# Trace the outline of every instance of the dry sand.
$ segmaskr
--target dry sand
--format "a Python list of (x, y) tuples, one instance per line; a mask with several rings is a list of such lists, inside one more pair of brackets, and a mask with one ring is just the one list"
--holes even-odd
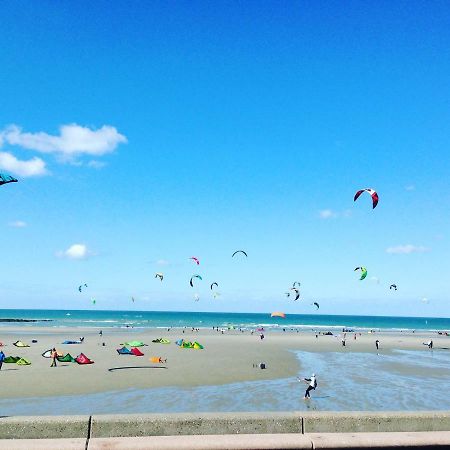
[[(242, 333), (237, 330), (227, 331), (223, 334), (212, 330), (191, 331), (174, 328), (170, 330), (150, 329), (141, 331), (104, 329), (102, 338), (97, 330), (76, 328), (60, 330), (49, 328), (36, 328), (24, 330), (14, 326), (0, 328), (0, 341), (5, 345), (1, 348), (7, 356), (21, 356), (31, 361), (32, 365), (24, 366), (5, 364), (0, 372), (0, 397), (5, 398), (49, 396), (90, 393), (149, 387), (218, 385), (235, 382), (293, 377), (297, 375), (302, 368), (293, 350), (320, 352), (376, 352), (374, 340), (379, 339), (381, 343), (380, 352), (388, 353), (395, 349), (427, 350), (423, 343), (433, 338), (435, 348), (450, 348), (450, 338), (432, 332), (423, 334), (383, 332), (358, 335), (355, 341), (353, 333), (347, 333), (346, 346), (341, 345), (341, 336), (316, 336), (311, 332), (266, 332), (264, 341), (256, 333), (251, 335), (249, 331)], [(96, 362), (91, 365), (79, 365), (75, 363), (58, 363), (58, 367), (50, 368), (51, 360), (41, 357), (42, 352), (54, 346), (64, 354), (68, 352), (75, 357), (82, 352)], [(116, 350), (121, 344), (133, 340), (140, 340), (149, 345), (140, 348), (146, 356), (140, 357), (118, 354)], [(197, 341), (204, 345), (204, 350), (182, 349), (174, 343), (181, 337), (186, 340)], [(86, 338), (82, 344), (68, 345), (60, 344), (67, 339), (76, 340), (82, 335)], [(167, 364), (153, 364), (148, 359), (153, 356), (167, 358)], [(171, 344), (155, 344), (150, 341), (160, 337), (171, 339)], [(30, 348), (17, 348), (12, 343), (19, 339), (29, 344)], [(267, 369), (254, 368), (253, 363), (265, 362)], [(107, 369), (120, 367), (134, 367), (126, 369), (111, 371)], [(37, 343), (31, 343), (31, 339), (38, 339)]]

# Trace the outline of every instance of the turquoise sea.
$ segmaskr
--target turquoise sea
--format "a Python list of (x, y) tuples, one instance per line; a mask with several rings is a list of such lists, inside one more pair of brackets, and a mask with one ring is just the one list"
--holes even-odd
[(402, 317), (305, 314), (288, 314), (285, 319), (279, 318), (271, 318), (269, 314), (257, 313), (233, 313), (144, 311), (56, 310), (42, 310), (0, 309), (0, 326), (11, 325), (8, 319), (37, 320), (37, 322), (21, 322), (20, 326), (31, 327), (41, 326), (58, 327), (92, 327), (96, 328), (121, 327), (145, 328), (190, 327), (206, 328), (231, 326), (246, 328), (263, 327), (276, 330), (284, 328), (325, 329), (338, 328), (398, 330), (450, 330), (450, 318)]

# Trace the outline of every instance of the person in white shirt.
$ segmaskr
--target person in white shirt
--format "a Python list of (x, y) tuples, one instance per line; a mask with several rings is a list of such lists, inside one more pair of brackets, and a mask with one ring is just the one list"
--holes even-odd
[(302, 380), (299, 378), (298, 377), (298, 381), (303, 381), (307, 383), (309, 385), (308, 386), (305, 392), (304, 399), (309, 399), (310, 397), (310, 392), (311, 390), (315, 390), (317, 387), (317, 382), (316, 375), (313, 373), (310, 378), (305, 378)]

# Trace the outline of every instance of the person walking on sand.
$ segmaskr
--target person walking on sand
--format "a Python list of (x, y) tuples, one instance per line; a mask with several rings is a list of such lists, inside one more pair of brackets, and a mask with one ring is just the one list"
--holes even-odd
[(378, 339), (375, 341), (375, 343), (377, 351), (379, 350), (379, 343), (380, 343)]
[(57, 367), (57, 362), (56, 364), (57, 358), (57, 352), (55, 348), (53, 348), (51, 353), (52, 363), (50, 367)]
[(299, 378), (298, 379), (299, 383), (301, 381), (307, 382), (308, 386), (305, 392), (304, 398), (305, 400), (311, 398), (310, 396), (310, 392), (311, 390), (315, 390), (317, 387), (317, 382), (316, 375), (313, 373), (311, 376), (311, 378), (304, 378), (303, 380)]
[(0, 370), (1, 370), (3, 362), (5, 358), (5, 353), (4, 355), (3, 351), (0, 351)]

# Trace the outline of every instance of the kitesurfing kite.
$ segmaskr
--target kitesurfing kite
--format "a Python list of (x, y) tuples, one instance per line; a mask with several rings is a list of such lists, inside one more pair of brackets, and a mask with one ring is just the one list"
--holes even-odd
[(198, 302), (200, 298), (198, 294), (195, 294), (194, 297), (194, 301)]
[(354, 197), (354, 201), (356, 201), (363, 192), (367, 192), (371, 195), (372, 199), (373, 209), (377, 206), (379, 199), (379, 197), (376, 191), (370, 188), (365, 188), (367, 189), (364, 189), (357, 191)]
[(424, 303), (429, 304), (429, 299), (425, 297), (424, 297), (420, 300)]
[(88, 287), (88, 286), (87, 284), (83, 284), (78, 287), (79, 292), (82, 292), (83, 289)]
[(354, 271), (361, 270), (361, 275), (360, 280), (364, 280), (366, 278), (367, 274), (367, 269), (364, 267), (356, 267), (354, 270)]
[(18, 180), (11, 176), (7, 174), (4, 174), (0, 173), (0, 185), (1, 185), (14, 182), (18, 182)]
[(95, 306), (96, 302), (96, 299), (95, 298), (91, 298), (92, 305), (93, 303)]
[(294, 299), (294, 301), (297, 301), (300, 297), (300, 293), (299, 289), (293, 287), (293, 288), (290, 289), (290, 290), (295, 292), (296, 296)]
[(217, 282), (213, 282), (210, 286), (210, 289), (213, 290), (213, 289), (214, 284), (217, 288), (218, 287), (218, 283)]
[(301, 283), (297, 281), (295, 281), (292, 286), (294, 289), (296, 286), (297, 284), (299, 288), (301, 285)]
[(133, 297), (131, 297), (132, 302), (134, 303), (135, 302), (135, 298)]
[(278, 311), (271, 313), (271, 317), (277, 317), (286, 318), (285, 313)]
[(394, 289), (396, 292), (397, 288), (397, 285), (395, 284), (391, 284), (389, 288), (390, 289)]
[(317, 309), (317, 311), (320, 307), (318, 303), (317, 302), (313, 302), (313, 305), (315, 305)]
[(243, 254), (247, 257), (248, 257), (247, 253), (245, 251), (241, 250), (236, 250), (238, 251), (235, 251), (232, 255), (233, 258), (237, 253), (241, 253)]
[(197, 275), (193, 275), (190, 280), (190, 286), (193, 287), (193, 280), (194, 278), (198, 278), (198, 279), (202, 280), (202, 277), (200, 275), (196, 274)]
[(200, 263), (199, 259), (196, 257), (190, 257), (189, 259), (193, 260), (198, 266)]
[(213, 291), (213, 298), (215, 299), (219, 297), (220, 297), (221, 294), (219, 292), (215, 291), (214, 293)]
[(159, 278), (161, 280), (159, 281), (163, 281), (164, 276), (163, 273), (157, 272), (159, 273), (155, 273), (155, 278)]

